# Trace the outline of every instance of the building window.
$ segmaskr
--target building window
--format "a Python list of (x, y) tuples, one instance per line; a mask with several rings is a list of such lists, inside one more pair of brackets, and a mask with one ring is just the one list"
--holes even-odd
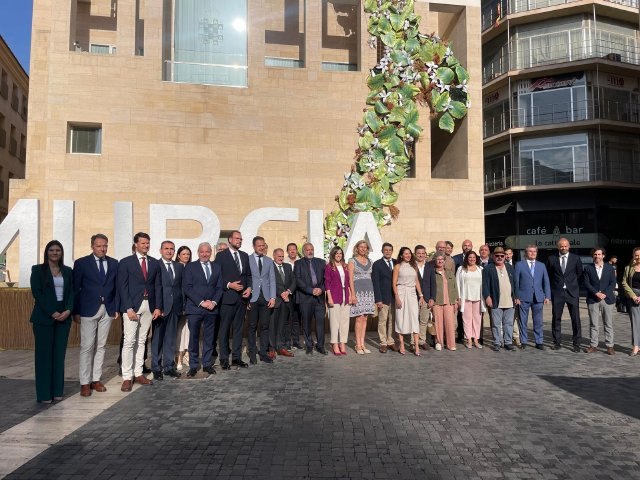
[(243, 87), (247, 87), (247, 0), (235, 0), (231, 3), (227, 0), (182, 0), (171, 2), (165, 2), (165, 17), (169, 7), (173, 10), (173, 22), (165, 22), (165, 29), (163, 37), (164, 67), (163, 77), (165, 81)]
[(530, 80), (524, 80), (519, 83), (518, 90), (518, 104), (517, 113), (514, 117), (515, 127), (523, 127), (564, 123), (585, 120), (593, 117), (593, 110), (587, 105), (585, 78), (584, 72), (580, 72), (563, 75), (543, 77)]
[(322, 0), (322, 70), (329, 71), (359, 71), (358, 60), (360, 9), (358, 0)]
[(73, 125), (69, 124), (69, 153), (94, 154), (101, 154), (102, 126), (100, 125)]
[(492, 156), (484, 160), (484, 192), (487, 193), (512, 187), (511, 186), (511, 156), (509, 152), (504, 153)]
[(92, 43), (91, 45), (90, 43), (90, 53), (101, 54), (116, 54), (116, 46), (112, 45), (102, 44), (96, 44)]
[(4, 115), (0, 113), (0, 148), (4, 148), (6, 147), (7, 133), (5, 125), (5, 119)]
[(589, 158), (588, 139), (585, 133), (523, 139), (519, 141), (519, 163), (514, 172), (514, 184), (523, 185), (543, 185), (584, 182), (589, 181)]
[(8, 99), (8, 76), (4, 68), (1, 72), (0, 83), (0, 94), (4, 99)]
[(17, 144), (16, 133), (17, 131), (15, 126), (11, 124), (10, 128), (9, 147), (9, 153), (14, 156), (18, 156)]
[(270, 2), (273, 15), (265, 16), (265, 66), (287, 68), (304, 68), (305, 30), (305, 0), (278, 0)]
[(19, 98), (18, 89), (17, 85), (13, 84), (12, 90), (11, 107), (12, 107), (14, 111), (18, 112), (19, 110)]
[(91, 0), (85, 1), (75, 0), (71, 3), (76, 7), (71, 9), (70, 28), (70, 50), (78, 52), (88, 52), (100, 54), (115, 54), (116, 50), (118, 21), (118, 0)]
[(27, 120), (28, 112), (28, 101), (27, 97), (23, 95), (22, 98), (22, 110), (21, 115), (24, 120)]

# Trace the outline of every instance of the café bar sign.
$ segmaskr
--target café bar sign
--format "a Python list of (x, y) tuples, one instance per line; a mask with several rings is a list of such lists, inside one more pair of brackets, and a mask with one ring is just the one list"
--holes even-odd
[[(158, 252), (162, 241), (168, 239), (179, 245), (186, 245), (195, 253), (200, 242), (206, 241), (213, 244), (219, 240), (221, 228), (217, 215), (208, 207), (193, 205), (149, 204), (149, 234), (151, 238), (150, 253)], [(31, 266), (43, 261), (40, 249), (40, 202), (36, 199), (20, 199), (16, 203), (0, 226), (0, 254), (4, 253), (19, 238), (19, 282), (21, 287), (29, 287)], [(53, 223), (52, 239), (60, 240), (65, 249), (65, 264), (72, 265), (75, 239), (75, 200), (54, 200), (52, 209)], [(269, 221), (299, 222), (299, 208), (264, 207), (251, 211), (244, 219), (239, 228), (244, 238), (242, 250), (252, 252), (252, 238), (257, 235), (262, 224)], [(110, 254), (117, 259), (130, 255), (134, 232), (133, 227), (133, 202), (114, 202), (113, 233), (110, 243)], [(369, 211), (356, 214), (345, 252), (351, 252), (356, 242), (366, 237), (371, 246), (371, 258), (375, 260), (381, 256), (382, 239), (374, 217)], [(316, 256), (321, 257), (324, 251), (324, 211), (310, 209), (307, 213), (307, 240), (313, 244)], [(168, 220), (185, 220), (198, 222), (201, 226), (201, 233), (197, 238), (167, 238), (167, 224)], [(90, 239), (82, 239), (83, 244), (88, 243)]]

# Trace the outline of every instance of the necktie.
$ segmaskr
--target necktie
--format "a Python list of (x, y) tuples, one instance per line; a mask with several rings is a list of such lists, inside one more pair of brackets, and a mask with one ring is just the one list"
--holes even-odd
[(240, 263), (239, 256), (237, 251), (234, 252), (234, 257), (236, 265), (240, 273), (242, 273), (241, 265)]
[(205, 268), (205, 276), (208, 283), (209, 280), (211, 275), (210, 268), (210, 267), (209, 263), (203, 263), (203, 264)]
[(388, 260), (387, 263), (389, 267), (390, 270), (393, 270), (393, 266), (391, 260)]
[(106, 273), (104, 267), (104, 258), (100, 258), (99, 261), (99, 271), (102, 282), (104, 283), (104, 282), (106, 278)]
[(284, 273), (282, 265), (278, 265), (278, 269), (284, 283), (285, 279), (285, 273)]
[(260, 254), (258, 257), (258, 267), (259, 273), (261, 276), (262, 272), (262, 257)]
[(566, 257), (563, 255), (561, 258), (561, 269), (563, 274), (565, 273), (566, 267)]
[(175, 278), (171, 263), (172, 262), (166, 262), (167, 268), (171, 282), (172, 283), (173, 283)]
[(141, 267), (144, 280), (146, 281), (147, 279), (148, 274), (147, 269), (146, 257), (142, 257), (141, 262)]
[(318, 283), (316, 273), (313, 264), (313, 259), (309, 260), (310, 276), (311, 276), (312, 284), (313, 287), (316, 287), (317, 283)]
[(530, 270), (533, 277), (534, 274), (534, 269), (535, 271), (534, 263), (532, 260), (530, 263)]

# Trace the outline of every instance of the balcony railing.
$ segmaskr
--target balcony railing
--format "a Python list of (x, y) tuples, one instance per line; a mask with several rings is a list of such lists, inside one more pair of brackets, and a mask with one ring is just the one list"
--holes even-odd
[[(481, 27), (483, 31), (498, 25), (501, 20), (509, 15), (524, 12), (560, 5), (573, 3), (580, 0), (498, 0), (484, 7), (481, 14)], [(639, 0), (604, 0), (614, 4), (638, 9)]]
[(533, 48), (523, 46), (524, 39), (510, 42), (500, 47), (492, 57), (484, 60), (483, 71), (483, 85), (509, 71), (593, 58), (599, 58), (611, 61), (631, 64), (640, 65), (640, 49), (636, 46), (599, 39), (585, 42), (559, 42), (554, 38), (553, 45)]
[(508, 113), (502, 113), (495, 116), (484, 118), (483, 123), (483, 138), (487, 138), (498, 134), (510, 128), (510, 125)]
[(519, 128), (545, 125), (558, 124), (597, 119), (640, 124), (640, 105), (636, 104), (602, 100), (589, 100), (577, 102), (568, 102), (536, 106), (532, 109), (526, 109), (520, 108), (512, 110), (511, 119), (513, 128)]

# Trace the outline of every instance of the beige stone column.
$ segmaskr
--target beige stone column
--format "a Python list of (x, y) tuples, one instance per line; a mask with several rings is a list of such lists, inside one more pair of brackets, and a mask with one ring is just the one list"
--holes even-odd
[(136, 9), (136, 0), (118, 0), (117, 5), (117, 33), (116, 38), (117, 54), (124, 56), (131, 56), (135, 55), (135, 31)]

